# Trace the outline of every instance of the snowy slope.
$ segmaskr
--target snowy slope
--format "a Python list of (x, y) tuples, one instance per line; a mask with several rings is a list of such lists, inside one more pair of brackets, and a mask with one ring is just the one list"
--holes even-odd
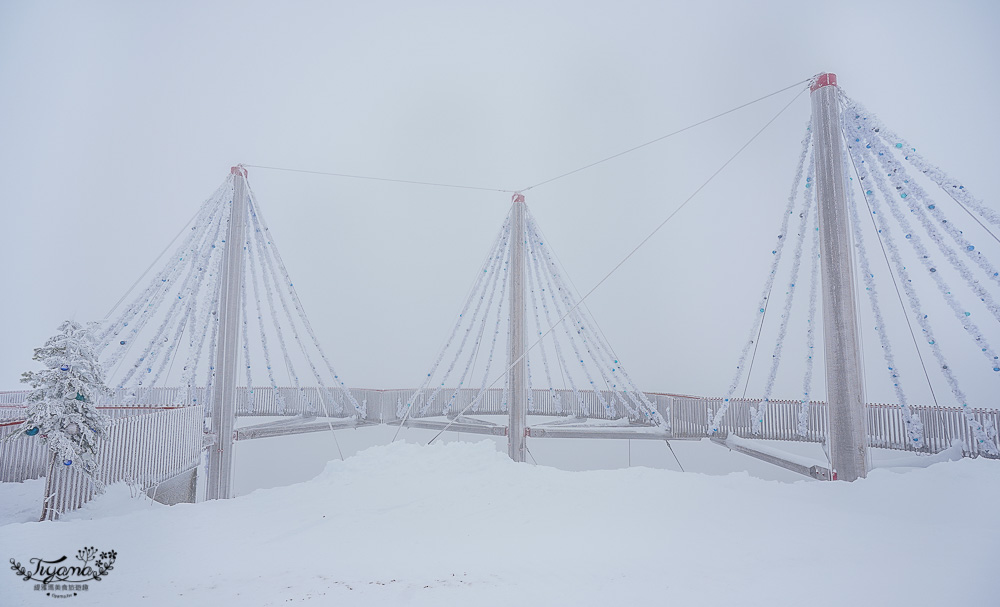
[[(68, 603), (79, 605), (227, 605), (550, 605), (697, 604), (782, 605), (945, 605), (1000, 604), (994, 580), (1000, 527), (996, 513), (1000, 489), (1000, 464), (982, 459), (947, 462), (903, 473), (879, 469), (857, 483), (782, 483), (752, 478), (744, 473), (716, 476), (640, 468), (576, 472), (512, 463), (489, 442), (420, 446), (402, 443), (368, 449), (344, 462), (333, 462), (313, 481), (253, 493), (233, 500), (169, 507), (144, 507), (129, 514), (63, 522), (10, 524), (0, 527), (0, 549), (5, 559), (74, 554), (85, 545), (118, 552), (114, 571)], [(9, 571), (0, 577), (0, 605), (48, 605), (53, 601)], [(121, 508), (125, 493), (118, 489), (95, 502), (81, 517)]]

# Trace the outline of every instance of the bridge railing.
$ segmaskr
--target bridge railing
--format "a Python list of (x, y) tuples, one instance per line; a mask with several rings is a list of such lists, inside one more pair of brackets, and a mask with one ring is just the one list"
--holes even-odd
[[(750, 408), (760, 406), (761, 399), (733, 399), (719, 429), (720, 435), (734, 434), (742, 438), (818, 442), (824, 442), (828, 435), (828, 404), (821, 401), (812, 401), (809, 406), (806, 435), (798, 434), (798, 415), (801, 408), (801, 401), (769, 401), (766, 405), (765, 413), (759, 434), (753, 434)], [(947, 407), (914, 405), (910, 408), (924, 424), (924, 451), (936, 452), (950, 447), (955, 440), (962, 441), (964, 454), (969, 458), (988, 455), (973, 435), (962, 409), (958, 407)], [(871, 447), (910, 451), (918, 451), (907, 433), (901, 406), (894, 404), (868, 403), (867, 408), (869, 443)], [(722, 398), (708, 398), (673, 396), (671, 408), (672, 434), (679, 438), (699, 438), (707, 435), (711, 417), (723, 404)], [(973, 416), (995, 439), (997, 430), (1000, 426), (1000, 409), (972, 409)]]
[[(146, 490), (198, 466), (203, 446), (203, 424), (204, 412), (202, 406), (173, 408), (133, 407), (100, 408), (113, 419), (108, 437), (100, 442), (96, 458), (101, 468), (98, 479), (104, 484), (126, 481)], [(52, 457), (43, 441), (23, 435), (0, 444), (0, 482), (17, 482), (46, 476)], [(57, 462), (51, 479), (47, 479), (51, 492), (52, 519), (60, 514), (79, 508), (98, 494), (94, 483), (74, 468)], [(10, 421), (23, 418), (24, 407), (0, 406), (0, 418)]]
[[(455, 398), (448, 409), (448, 415), (455, 415), (469, 407), (466, 415), (507, 415), (507, 409), (502, 388), (489, 389), (477, 405), (471, 407), (479, 391), (473, 388), (460, 388), (456, 394), (455, 388), (441, 390), (426, 411), (420, 412), (434, 393), (433, 387), (419, 391), (409, 390), (364, 391), (369, 403), (381, 403), (381, 421), (388, 423), (399, 420), (405, 413), (405, 407), (411, 397), (417, 393), (409, 416), (413, 418), (441, 416), (454, 393)], [(550, 390), (534, 389), (528, 407), (528, 414), (558, 417), (575, 415), (590, 419), (619, 420), (627, 419), (633, 423), (643, 423), (647, 420), (640, 412), (630, 410), (610, 391), (581, 390), (575, 393), (571, 390)], [(647, 398), (656, 408), (668, 420), (670, 397), (658, 394), (647, 394)], [(601, 399), (606, 403), (614, 403), (613, 411), (602, 406)]]

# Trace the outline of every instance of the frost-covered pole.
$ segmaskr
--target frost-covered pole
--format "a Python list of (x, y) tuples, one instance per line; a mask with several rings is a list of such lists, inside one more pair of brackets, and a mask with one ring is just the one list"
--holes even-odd
[(508, 394), (509, 425), (508, 430), (509, 457), (516, 462), (525, 462), (526, 394), (527, 388), (526, 384), (525, 331), (525, 209), (524, 196), (518, 193), (513, 196), (510, 256), (510, 285), (509, 306), (510, 324), (508, 344)]
[(214, 363), (215, 377), (212, 398), (212, 430), (215, 435), (215, 443), (210, 449), (207, 476), (206, 499), (227, 499), (232, 497), (232, 484), (231, 480), (234, 443), (233, 434), (235, 419), (235, 401), (240, 332), (240, 301), (243, 272), (247, 201), (246, 171), (241, 165), (231, 168), (234, 179), (234, 192), (221, 269), (217, 349)]
[(854, 289), (852, 244), (843, 160), (836, 74), (825, 73), (818, 76), (811, 85), (812, 123), (815, 140), (815, 163), (819, 219), (822, 292), (827, 391), (829, 407), (829, 434), (831, 463), (837, 479), (850, 481), (867, 476), (867, 423), (860, 352), (859, 323), (856, 312), (856, 294)]

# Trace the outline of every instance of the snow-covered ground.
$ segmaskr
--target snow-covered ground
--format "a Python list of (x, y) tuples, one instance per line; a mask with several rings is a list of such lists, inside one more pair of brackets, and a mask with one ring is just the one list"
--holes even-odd
[[(12, 523), (0, 527), (3, 558), (72, 556), (85, 545), (118, 552), (113, 572), (68, 602), (80, 605), (280, 605), (307, 602), (317, 605), (622, 605), (626, 604), (851, 605), (997, 605), (1000, 599), (995, 580), (1000, 523), (1000, 462), (967, 459), (907, 470), (878, 470), (857, 483), (775, 482), (740, 473), (715, 475), (638, 467), (614, 470), (570, 471), (510, 462), (491, 441), (424, 446), (401, 442), (367, 449), (344, 461), (332, 461), (317, 478), (290, 486), (258, 490), (232, 500), (168, 507), (133, 499), (127, 487), (118, 486), (64, 522)], [(0, 576), (0, 605), (47, 605), (53, 600), (11, 572)], [(0, 517), (35, 516), (37, 501), (26, 509), (12, 505), (40, 490), (38, 481), (2, 487)]]

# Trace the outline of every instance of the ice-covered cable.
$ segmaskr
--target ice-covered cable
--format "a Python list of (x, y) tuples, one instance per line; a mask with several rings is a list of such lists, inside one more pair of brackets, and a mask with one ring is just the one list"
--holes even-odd
[(802, 388), (802, 396), (799, 409), (797, 429), (799, 436), (807, 436), (811, 393), (815, 358), (815, 321), (817, 313), (817, 304), (820, 279), (819, 273), (820, 267), (818, 212), (812, 224), (812, 239), (810, 281), (810, 289), (808, 309), (808, 317), (806, 323), (806, 357)]
[[(969, 407), (966, 398), (945, 358), (928, 320), (928, 315), (922, 313), (920, 301), (913, 287), (907, 270), (902, 260), (885, 215), (881, 210), (879, 196), (875, 195), (875, 190), (879, 190), (883, 196), (887, 193), (892, 196), (884, 182), (873, 189), (863, 187), (867, 201), (871, 206), (881, 237), (895, 269), (899, 284), (903, 287), (909, 306), (924, 334), (926, 340), (956, 400), (960, 405), (969, 424), (977, 440), (987, 452), (997, 453), (997, 446), (978, 421)], [(857, 145), (860, 141), (860, 136), (848, 140), (848, 148), (863, 183), (871, 176), (877, 185), (880, 180), (880, 172), (870, 171), (861, 147)]]
[[(504, 246), (501, 253), (503, 262), (499, 271), (501, 274), (499, 299), (497, 305), (491, 344), (483, 373), (483, 378), (477, 391), (477, 395), (474, 399), (472, 411), (478, 411), (480, 403), (487, 387), (490, 372), (495, 355), (500, 331), (500, 326), (503, 316), (502, 312), (504, 304), (506, 291), (510, 276), (509, 263), (509, 253), (510, 247), (514, 246), (514, 239), (509, 221), (506, 225), (506, 231), (504, 241)], [(506, 390), (501, 401), (506, 404)]]
[[(989, 261), (955, 226), (954, 222), (949, 222), (919, 184), (910, 179), (901, 163), (892, 156), (891, 150), (870, 125), (863, 125), (856, 119), (853, 123), (857, 132), (862, 134), (866, 152), (870, 151), (872, 158), (877, 161), (902, 200), (921, 224), (930, 239), (935, 242), (942, 254), (965, 281), (970, 290), (981, 300), (996, 320), (1000, 323), (1000, 306), (961, 259), (955, 249), (946, 242), (930, 218), (929, 213), (933, 214), (939, 225), (958, 245), (958, 249), (983, 270), (988, 279), (1000, 285), (1000, 273)], [(847, 108), (864, 118), (861, 109)]]
[(760, 434), (764, 416), (775, 382), (780, 363), (792, 307), (797, 290), (796, 286), (802, 258), (803, 247), (813, 207), (812, 202), (814, 163), (814, 157), (810, 157), (806, 180), (806, 188), (800, 213), (800, 220), (794, 248), (791, 275), (779, 324), (779, 328), (772, 356), (771, 364), (761, 400), (756, 407), (750, 407), (752, 434)]
[[(258, 241), (254, 235), (250, 235), (247, 240), (249, 249), (247, 257), (248, 267), (254, 294), (257, 322), (268, 380), (276, 400), (279, 412), (284, 413), (286, 409), (286, 404), (283, 394), (278, 389), (274, 374), (268, 340), (264, 323), (260, 287), (257, 274), (257, 261), (259, 253)], [(257, 226), (251, 225), (247, 229), (258, 230)]]
[[(937, 269), (936, 265), (918, 234), (914, 232), (906, 216), (893, 202), (893, 194), (898, 193), (887, 183), (877, 168), (871, 174), (877, 187), (886, 201), (886, 205), (905, 235), (905, 240), (909, 242), (944, 299), (963, 328), (977, 344), (995, 372), (1000, 372), (1000, 358), (989, 342), (986, 336), (970, 318), (971, 315), (957, 300)], [(874, 154), (865, 148), (857, 148), (870, 166), (878, 165), (878, 161)]]
[(506, 220), (495, 239), (490, 253), (478, 272), (476, 280), (449, 334), (421, 385), (411, 395), (406, 402), (404, 411), (398, 413), (401, 418), (405, 419), (409, 414), (418, 397), (422, 395), (424, 390), (432, 380), (462, 325), (463, 320), (476, 295), (482, 290), (483, 283), (491, 273), (490, 269), (496, 260), (502, 256), (500, 252), (506, 245), (506, 241), (509, 235), (509, 225)]
[[(540, 336), (543, 335), (543, 327), (540, 320), (539, 311), (539, 299), (541, 299), (541, 294), (536, 290), (536, 282), (534, 279), (534, 274), (531, 270), (532, 264), (530, 260), (533, 244), (529, 239), (529, 261), (527, 264), (526, 280), (528, 285), (535, 324), (536, 335)], [(561, 399), (560, 395), (556, 392), (552, 381), (552, 377), (544, 343), (540, 342), (538, 347), (543, 365), (544, 374), (550, 397), (553, 403), (556, 413), (562, 413)], [(537, 289), (541, 289), (539, 285)]]
[[(118, 336), (120, 331), (128, 320), (145, 311), (150, 301), (154, 299), (154, 294), (169, 290), (172, 285), (172, 276), (176, 273), (185, 257), (185, 252), (190, 251), (194, 243), (203, 239), (211, 227), (216, 216), (225, 205), (225, 201), (231, 197), (232, 185), (231, 176), (202, 204), (189, 233), (177, 248), (164, 268), (153, 277), (145, 289), (113, 320), (105, 324), (104, 328), (99, 334), (99, 356)], [(130, 336), (138, 331), (129, 331)]]
[[(943, 191), (960, 205), (967, 209), (971, 209), (992, 225), (1000, 227), (1000, 213), (986, 205), (972, 194), (961, 182), (949, 176), (940, 168), (924, 159), (920, 153), (904, 139), (885, 126), (875, 115), (862, 111), (856, 111), (857, 114), (866, 114), (871, 118), (873, 127), (878, 129), (880, 136), (893, 145), (894, 149), (899, 150), (907, 161), (933, 181)], [(845, 106), (864, 110), (863, 106), (849, 97), (841, 90), (841, 95)]]
[[(468, 327), (456, 354), (456, 361), (463, 350), (469, 335), (478, 323), (479, 327), (477, 331), (471, 353), (468, 357), (455, 389), (442, 409), (442, 414), (447, 414), (460, 394), (479, 348), (487, 325), (493, 300), (497, 292), (496, 288), (500, 273), (496, 271), (500, 263), (501, 259), (498, 255), (489, 269), (490, 279), (484, 283), (485, 289), (480, 293), (474, 293), (473, 298), (478, 294), (479, 298), (472, 316), (467, 319)], [(438, 392), (444, 385), (451, 371), (449, 367), (439, 385), (428, 399), (426, 407), (422, 407), (422, 411), (431, 404), (436, 397)], [(479, 313), (486, 305), (481, 318)]]
[[(529, 242), (529, 273), (533, 272), (535, 281), (539, 284), (541, 292), (541, 301), (546, 324), (550, 327), (554, 327), (546, 295), (546, 286), (551, 296), (551, 286), (542, 282), (541, 255), (537, 250), (538, 245), (533, 237)], [(580, 396), (579, 391), (572, 374), (565, 371), (568, 367), (557, 335), (553, 330), (552, 335), (553, 348), (560, 366), (574, 396), (576, 406), (575, 413), (585, 417), (584, 404)], [(563, 411), (559, 402), (557, 411)], [(538, 339), (542, 339), (543, 333)]]
[(533, 241), (537, 241), (537, 248), (544, 257), (552, 279), (558, 291), (563, 294), (563, 301), (570, 312), (570, 319), (574, 322), (584, 347), (612, 394), (612, 399), (616, 400), (634, 415), (644, 418), (648, 422), (665, 427), (665, 421), (658, 413), (655, 406), (647, 398), (644, 393), (636, 389), (624, 368), (611, 352), (611, 348), (593, 328), (596, 324), (572, 298), (571, 291), (558, 268), (549, 248), (545, 246), (534, 218), (529, 213), (528, 224)]
[[(314, 347), (343, 394), (347, 399), (361, 418), (365, 418), (368, 414), (362, 403), (358, 403), (354, 396), (336, 371), (321, 345), (310, 322), (284, 263), (277, 248), (272, 246), (269, 250), (273, 256), (286, 282), (292, 302), (301, 321)], [(256, 217), (271, 243), (274, 241), (252, 190), (248, 188), (252, 206), (256, 211)]]
[[(886, 368), (898, 402), (902, 410), (907, 435), (912, 445), (918, 449), (924, 447), (923, 428), (922, 422), (909, 405), (908, 398), (903, 389), (899, 370), (888, 335), (876, 288), (875, 275), (871, 268), (853, 187), (847, 187), (848, 202), (860, 268), (875, 322), (875, 328), (878, 335)], [(844, 162), (845, 167), (851, 166), (848, 162)], [(849, 185), (853, 178), (848, 175)]]
[(720, 424), (728, 409), (730, 400), (738, 387), (742, 378), (746, 359), (758, 334), (758, 329), (762, 323), (766, 302), (776, 276), (777, 268), (782, 256), (789, 220), (792, 214), (806, 165), (806, 161), (812, 139), (811, 127), (807, 125), (806, 134), (802, 141), (802, 146), (795, 175), (792, 184), (791, 190), (783, 216), (778, 240), (772, 252), (773, 257), (769, 273), (765, 281), (764, 287), (757, 307), (758, 311), (755, 316), (750, 332), (739, 357), (735, 374), (728, 388), (722, 404), (712, 418), (708, 433), (713, 434), (718, 432)]

